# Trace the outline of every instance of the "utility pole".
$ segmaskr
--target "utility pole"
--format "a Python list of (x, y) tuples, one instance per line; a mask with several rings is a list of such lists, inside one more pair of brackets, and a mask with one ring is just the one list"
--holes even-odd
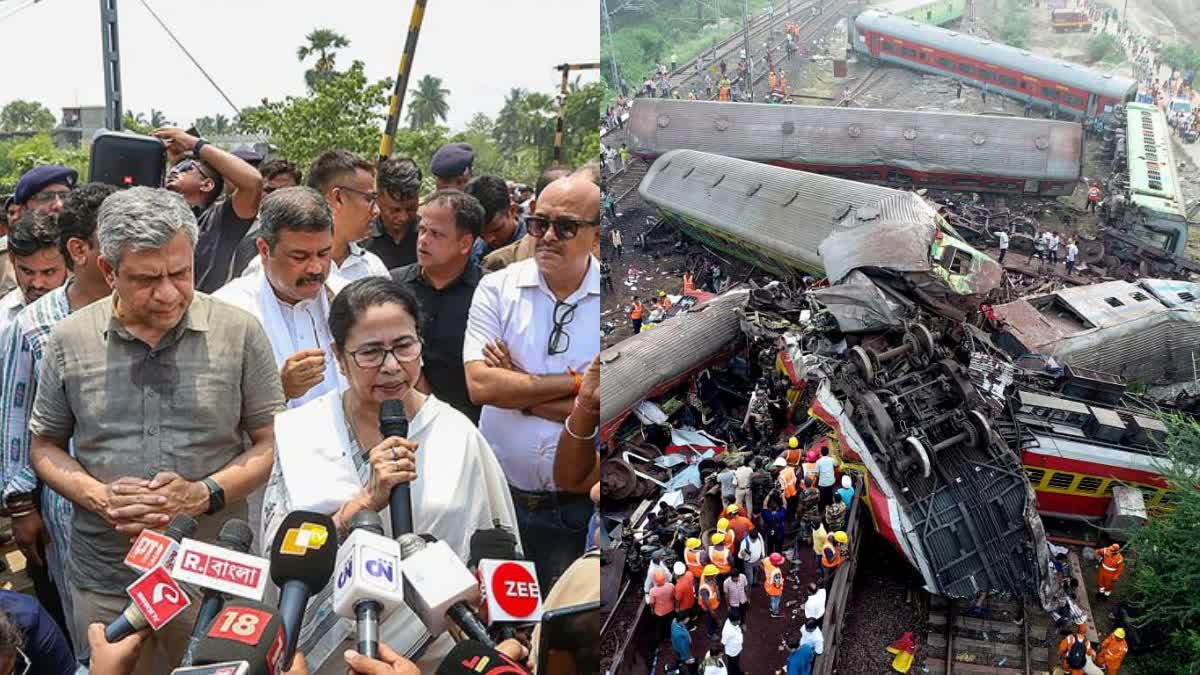
[(100, 0), (100, 11), (105, 89), (105, 126), (110, 130), (119, 132), (122, 128), (123, 117), (119, 52), (117, 0)]
[(748, 0), (743, 0), (742, 16), (743, 22), (743, 30), (744, 48), (746, 55), (746, 70), (744, 74), (746, 78), (746, 90), (749, 95), (749, 100), (753, 102), (753, 61), (751, 46), (749, 40), (749, 27), (748, 29), (749, 17)]
[(410, 23), (394, 89), (389, 104), (389, 111), (381, 141), (377, 163), (380, 167), (390, 156), (394, 147), (394, 139), (402, 106), (408, 83), (426, 7), (427, 0), (416, 0), (410, 18)]
[(627, 94), (621, 80), (615, 56), (615, 50), (613, 44), (610, 15), (607, 6), (607, 0), (601, 0), (601, 8), (608, 40), (608, 44), (610, 55), (610, 64), (612, 71), (613, 81), (613, 85), (623, 96)]
[(556, 123), (556, 129), (554, 147), (554, 164), (559, 167), (561, 163), (564, 122), (565, 104), (569, 89), (569, 73), (573, 70), (600, 69), (600, 63), (589, 63), (571, 64), (565, 63), (554, 67), (561, 72), (561, 95)]

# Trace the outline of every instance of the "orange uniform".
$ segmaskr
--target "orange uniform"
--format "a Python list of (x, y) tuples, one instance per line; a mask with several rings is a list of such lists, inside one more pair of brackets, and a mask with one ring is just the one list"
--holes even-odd
[(1101, 644), (1099, 652), (1095, 660), (1096, 665), (1104, 669), (1106, 675), (1117, 675), (1125, 657), (1128, 651), (1127, 641), (1115, 634), (1108, 636)]
[(710, 576), (702, 580), (699, 587), (699, 596), (702, 609), (715, 614), (720, 605), (720, 598), (714, 578)]
[(1064, 675), (1083, 675), (1085, 671), (1081, 668), (1072, 668), (1069, 664), (1068, 658), (1072, 647), (1076, 641), (1082, 641), (1085, 645), (1086, 653), (1088, 657), (1094, 657), (1095, 653), (1089, 641), (1087, 641), (1086, 634), (1072, 634), (1065, 637), (1059, 644), (1058, 649), (1058, 653), (1060, 660), (1060, 665), (1063, 671)]
[(762, 563), (765, 571), (764, 588), (767, 594), (773, 596), (780, 596), (783, 592), (784, 579), (783, 574), (780, 568), (772, 564), (769, 559), (763, 559)]
[(843, 561), (841, 550), (835, 543), (829, 543), (827, 540), (822, 549), (821, 563), (823, 567), (831, 569), (837, 568)]
[(685, 272), (683, 276), (683, 285), (682, 287), (684, 294), (695, 291), (694, 278), (690, 272)]
[(710, 546), (708, 550), (708, 554), (710, 562), (717, 567), (721, 575), (730, 573), (732, 569), (729, 551), (723, 544)]
[(1111, 595), (1112, 591), (1124, 568), (1124, 559), (1117, 544), (1096, 551), (1096, 555), (1100, 562), (1097, 579), (1098, 592), (1106, 596)]
[(796, 496), (797, 492), (796, 486), (797, 480), (795, 470), (790, 466), (785, 466), (780, 472), (778, 480), (779, 484), (785, 499), (790, 499)]
[(696, 599), (695, 578), (692, 572), (688, 571), (676, 580), (674, 588), (675, 610), (681, 613), (691, 609), (695, 605)]
[(729, 520), (731, 530), (735, 533), (737, 542), (741, 542), (749, 531), (753, 530), (754, 526), (751, 520), (745, 516), (740, 514)]
[(777, 77), (774, 71), (770, 71), (768, 74), (768, 82), (769, 90), (775, 90), (777, 82)]
[(684, 561), (689, 573), (698, 578), (702, 575), (703, 567), (708, 563), (704, 550), (700, 548), (685, 550), (684, 555)]
[(639, 300), (632, 303), (632, 308), (630, 312), (630, 319), (639, 320), (643, 318), (645, 310), (643, 305)]

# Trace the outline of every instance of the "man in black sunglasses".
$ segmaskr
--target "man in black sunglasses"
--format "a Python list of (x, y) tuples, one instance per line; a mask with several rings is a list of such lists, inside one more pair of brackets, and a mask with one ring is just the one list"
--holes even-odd
[[(196, 290), (212, 294), (225, 283), (238, 245), (255, 220), (263, 193), (263, 180), (258, 170), (242, 159), (178, 128), (164, 127), (151, 132), (166, 145), (169, 157), (185, 157), (173, 166), (168, 174), (166, 188), (181, 195), (196, 214), (199, 231), (194, 250), (194, 286)], [(231, 186), (226, 199), (220, 199), (226, 182)]]
[(582, 374), (599, 350), (600, 270), (592, 251), (598, 236), (600, 192), (587, 170), (550, 183), (538, 200), (535, 213), (528, 218), (529, 236), (536, 240), (534, 257), (483, 277), (472, 300), (463, 352), (469, 395), (474, 403), (483, 406), (479, 426), (505, 471), (517, 513), (523, 547), (537, 567), (540, 586), (546, 588), (582, 553), (592, 506), (586, 495), (567, 492), (554, 482), (553, 464), (558, 441), (579, 392)]

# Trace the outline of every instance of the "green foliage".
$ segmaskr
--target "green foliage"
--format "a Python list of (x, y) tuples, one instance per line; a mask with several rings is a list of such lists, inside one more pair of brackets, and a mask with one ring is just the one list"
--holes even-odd
[(125, 131), (132, 133), (147, 135), (155, 128), (151, 127), (144, 114), (135, 114), (130, 111), (125, 110), (122, 120), (122, 125)]
[(193, 124), (203, 137), (228, 135), (233, 132), (235, 127), (229, 118), (221, 113), (214, 116), (206, 116), (196, 119)]
[(1118, 40), (1114, 35), (1107, 33), (1098, 33), (1089, 38), (1087, 45), (1087, 53), (1088, 61), (1092, 63), (1099, 61), (1112, 59), (1111, 58), (1120, 56), (1121, 50)]
[(993, 39), (1002, 43), (1021, 48), (1026, 47), (1030, 29), (1030, 15), (1027, 3), (1017, 0), (997, 0), (1001, 8), (990, 15), (993, 34)]
[(1176, 68), (1183, 71), (1192, 70), (1200, 70), (1200, 53), (1195, 46), (1184, 43), (1176, 43), (1167, 46), (1162, 50), (1161, 55), (1163, 62)]
[(0, 131), (8, 132), (19, 131), (49, 131), (55, 126), (55, 119), (53, 115), (45, 106), (38, 102), (17, 99), (10, 102), (0, 110)]
[[(1132, 555), (1132, 597), (1145, 610), (1138, 623), (1155, 623), (1171, 632), (1172, 648), (1164, 650), (1176, 666), (1181, 663), (1200, 664), (1200, 581), (1200, 490), (1200, 422), (1178, 415), (1164, 417), (1169, 430), (1165, 451), (1170, 464), (1162, 467), (1172, 494), (1171, 508), (1150, 519), (1143, 528), (1134, 532), (1129, 544)], [(1141, 669), (1137, 672), (1180, 672), (1176, 670)]]
[(319, 80), (327, 78), (336, 72), (335, 68), (336, 50), (350, 46), (349, 38), (329, 29), (315, 29), (306, 36), (307, 44), (297, 48), (297, 59), (303, 63), (309, 56), (318, 55), (313, 68), (306, 71), (304, 76), (306, 84), (311, 90)]
[(414, 130), (433, 125), (440, 121), (445, 122), (449, 111), (449, 105), (447, 100), (450, 90), (442, 87), (442, 79), (426, 74), (417, 84), (416, 88), (410, 90), (407, 117), (410, 129)]
[(306, 96), (290, 96), (282, 101), (270, 101), (264, 98), (261, 106), (245, 109), (240, 116), (240, 126), (248, 132), (266, 134), (283, 155), (305, 167), (322, 151), (338, 148), (346, 149), (365, 157), (372, 157), (377, 153), (388, 97), (393, 85), (389, 78), (370, 84), (365, 76), (363, 62), (356, 61), (346, 72), (335, 72), (316, 80), (310, 94)]
[(61, 149), (55, 146), (49, 133), (42, 133), (29, 138), (0, 141), (0, 194), (10, 194), (15, 188), (16, 183), (22, 174), (36, 166), (54, 164), (69, 166), (77, 170), (81, 179), (87, 177), (88, 165), (88, 155), (86, 150), (78, 149)]

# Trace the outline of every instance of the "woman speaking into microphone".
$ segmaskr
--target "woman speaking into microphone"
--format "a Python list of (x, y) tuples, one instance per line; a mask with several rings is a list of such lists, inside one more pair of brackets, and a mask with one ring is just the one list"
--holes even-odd
[[(516, 518), (505, 476), (487, 441), (469, 419), (446, 403), (417, 390), (422, 368), (421, 314), (415, 296), (390, 278), (368, 277), (349, 284), (333, 299), (329, 317), (334, 356), (349, 386), (344, 392), (331, 392), (275, 417), (275, 464), (264, 495), (262, 541), (273, 541), (277, 529), (289, 511), (305, 510), (331, 514), (342, 538), (354, 514), (366, 509), (380, 513), (387, 536), (391, 537), (388, 505), (392, 488), (403, 483), (410, 484), (414, 532), (431, 534), (445, 542), (465, 561), (468, 557), (470, 536), (478, 529), (492, 528), (494, 519), (516, 532)], [(333, 614), (330, 584), (309, 603), (298, 642), (313, 673), (345, 673), (342, 652), (353, 648), (354, 621)], [(418, 617), (404, 606), (380, 625), (380, 641), (414, 660), (437, 660), (453, 645), (447, 634), (433, 642)], [(408, 439), (382, 437), (379, 427), (381, 405), (388, 400), (401, 400), (409, 423)]]

